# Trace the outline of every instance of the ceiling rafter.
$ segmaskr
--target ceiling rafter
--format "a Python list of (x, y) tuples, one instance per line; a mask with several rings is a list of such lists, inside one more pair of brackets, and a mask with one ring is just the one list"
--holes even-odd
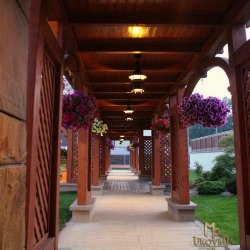
[(213, 27), (217, 26), (221, 24), (221, 17), (222, 13), (220, 12), (213, 13), (209, 12), (193, 11), (165, 11), (161, 13), (160, 11), (156, 14), (157, 13), (147, 12), (148, 13), (135, 11), (127, 15), (123, 12), (118, 11), (114, 12), (96, 12), (96, 15), (83, 15), (82, 12), (70, 12), (69, 15), (70, 16), (69, 21), (73, 26), (77, 25), (88, 24), (129, 24), (133, 25), (139, 23), (147, 25), (167, 25), (178, 26), (176, 25), (185, 26), (206, 26)]

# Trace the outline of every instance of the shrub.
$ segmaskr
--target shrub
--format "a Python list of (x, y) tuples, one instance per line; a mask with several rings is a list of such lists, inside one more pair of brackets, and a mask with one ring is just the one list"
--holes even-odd
[(237, 190), (236, 179), (232, 179), (234, 180), (231, 180), (226, 183), (226, 187), (227, 191), (233, 194), (237, 194)]
[(197, 184), (205, 181), (209, 181), (210, 179), (211, 172), (210, 171), (206, 171), (204, 172), (197, 178), (196, 183)]
[(198, 161), (194, 162), (195, 171), (198, 176), (200, 176), (202, 173), (203, 169), (202, 165), (198, 162), (196, 162)]
[(226, 181), (232, 179), (232, 178), (235, 174), (235, 160), (233, 155), (225, 154), (221, 155), (220, 155), (215, 158), (215, 162), (216, 162), (213, 168), (212, 169), (210, 178), (215, 181), (218, 180), (222, 180)]
[(225, 184), (223, 182), (217, 181), (205, 181), (203, 182), (202, 182), (197, 185), (197, 189), (199, 194), (218, 194), (222, 193), (225, 189)]

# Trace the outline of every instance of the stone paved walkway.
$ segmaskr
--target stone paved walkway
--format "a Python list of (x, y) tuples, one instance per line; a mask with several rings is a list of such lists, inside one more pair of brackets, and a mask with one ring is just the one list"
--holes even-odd
[[(167, 212), (167, 203), (164, 196), (152, 196), (148, 193), (126, 192), (105, 191), (104, 195), (97, 197), (96, 202), (94, 215), (91, 222), (82, 224), (69, 222), (59, 235), (59, 250), (190, 250), (194, 250), (199, 248), (193, 246), (193, 236), (203, 236), (203, 228), (201, 224), (196, 222), (186, 222), (178, 223), (173, 220)], [(122, 180), (122, 176), (118, 177), (114, 174), (116, 181)], [(112, 193), (114, 195), (105, 195), (106, 192)]]

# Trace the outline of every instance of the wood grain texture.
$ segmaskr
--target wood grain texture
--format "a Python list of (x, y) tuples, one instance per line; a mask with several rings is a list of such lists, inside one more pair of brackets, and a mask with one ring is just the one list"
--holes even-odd
[(27, 74), (27, 63), (28, 41), (28, 23), (23, 13), (18, 4), (14, 1), (0, 1), (0, 9), (5, 11), (1, 12), (0, 39), (0, 66), (1, 70), (0, 79), (0, 110), (22, 119), (25, 120), (26, 114), (26, 96)]
[(20, 163), (24, 163), (26, 159), (26, 128), (25, 123), (10, 117), (0, 112), (0, 132), (1, 130), (0, 137), (0, 165), (3, 164), (7, 164), (14, 163), (12, 164)]
[(28, 19), (29, 19), (30, 13), (30, 6), (31, 0), (16, 0), (20, 6), (24, 13), (27, 18)]
[(0, 206), (0, 249), (9, 250), (20, 250), (24, 249), (25, 239), (25, 193), (26, 167), (25, 165), (15, 166), (9, 166), (4, 167), (0, 167), (0, 195), (1, 199)]

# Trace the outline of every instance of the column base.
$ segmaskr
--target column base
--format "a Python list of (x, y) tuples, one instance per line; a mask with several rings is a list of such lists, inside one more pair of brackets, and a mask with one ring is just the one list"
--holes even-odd
[(151, 195), (159, 196), (163, 196), (164, 194), (164, 189), (165, 189), (164, 185), (155, 185), (151, 184), (150, 187), (150, 191)]
[(92, 218), (94, 212), (95, 198), (92, 198), (90, 204), (86, 205), (78, 205), (76, 200), (72, 203), (70, 207), (70, 211), (72, 211), (72, 217), (71, 221), (74, 223), (80, 223), (89, 222), (93, 219)]
[(168, 211), (171, 216), (177, 221), (195, 221), (195, 211), (197, 207), (198, 206), (194, 203), (190, 201), (190, 204), (186, 205), (180, 204), (175, 200), (171, 198), (166, 198), (166, 200), (168, 203)]
[(107, 180), (107, 176), (105, 175), (101, 175), (100, 180), (102, 182), (106, 182)]
[(72, 192), (77, 191), (77, 188), (78, 184), (76, 183), (60, 183), (60, 192)]
[(101, 196), (102, 195), (102, 191), (103, 189), (104, 183), (99, 184), (101, 185), (96, 186), (92, 186), (91, 189), (91, 195), (94, 196)]
[(140, 171), (136, 170), (135, 169), (134, 174), (139, 176), (140, 175)]

